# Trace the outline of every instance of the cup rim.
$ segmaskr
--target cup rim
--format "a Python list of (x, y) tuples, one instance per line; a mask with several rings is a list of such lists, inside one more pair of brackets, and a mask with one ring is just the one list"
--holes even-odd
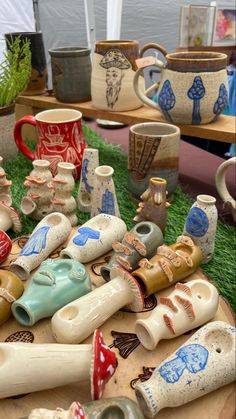
[[(142, 122), (144, 123), (140, 123), (130, 126), (130, 132), (131, 132), (136, 135), (152, 137), (170, 137), (168, 136), (179, 134), (180, 136), (180, 129), (178, 126), (171, 124), (167, 123), (155, 122)], [(150, 126), (160, 128), (166, 127), (170, 128), (169, 127), (173, 128), (173, 132), (171, 132), (164, 134), (159, 133), (153, 134), (137, 132), (136, 129), (140, 127), (147, 127), (145, 126)]]
[(116, 39), (112, 40), (97, 40), (95, 44), (95, 46), (102, 44), (106, 44), (110, 45), (117, 44), (125, 44), (129, 45), (133, 43), (135, 43), (139, 44), (140, 43), (136, 40), (119, 39)]
[[(37, 114), (35, 116), (36, 121), (39, 122), (51, 124), (62, 124), (70, 122), (75, 122), (82, 119), (82, 113), (79, 111), (74, 109), (62, 108), (58, 108), (54, 109), (51, 109), (40, 112)], [(49, 115), (57, 112), (62, 113), (64, 112), (67, 113), (71, 112), (71, 114), (74, 114), (74, 117), (68, 118), (64, 118), (63, 120), (57, 119), (59, 120), (50, 120), (52, 121), (42, 118), (46, 115)]]

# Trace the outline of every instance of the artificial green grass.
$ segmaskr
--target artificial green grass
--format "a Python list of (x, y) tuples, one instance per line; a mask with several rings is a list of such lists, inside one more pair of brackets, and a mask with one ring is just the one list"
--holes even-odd
[[(219, 220), (217, 230), (214, 258), (206, 265), (202, 265), (203, 271), (213, 280), (219, 291), (230, 303), (234, 311), (236, 311), (235, 252), (235, 229)], [(99, 148), (99, 164), (111, 165), (114, 169), (114, 179), (121, 216), (127, 225), (128, 229), (132, 228), (135, 224), (132, 220), (136, 212), (137, 205), (130, 200), (127, 185), (128, 180), (127, 165), (127, 156), (123, 154), (119, 147), (107, 143), (97, 134), (84, 125), (84, 134), (90, 147)], [(175, 242), (178, 235), (182, 233), (183, 228), (187, 214), (192, 204), (192, 200), (177, 187), (174, 199), (171, 205), (168, 209), (168, 217), (167, 226), (165, 230), (165, 243), (170, 244)], [(32, 165), (30, 161), (19, 152), (17, 159), (5, 164), (5, 169), (8, 174), (8, 178), (14, 182), (12, 188), (14, 205), (19, 211), (21, 200), (27, 190), (23, 184), (25, 176), (29, 174), (32, 169)], [(24, 226), (22, 231), (19, 235), (30, 234), (37, 223), (29, 218), (22, 215)], [(89, 219), (89, 213), (82, 213), (78, 211), (79, 224), (83, 223)], [(77, 197), (78, 181), (73, 195)], [(11, 239), (16, 237), (16, 233), (10, 232)]]

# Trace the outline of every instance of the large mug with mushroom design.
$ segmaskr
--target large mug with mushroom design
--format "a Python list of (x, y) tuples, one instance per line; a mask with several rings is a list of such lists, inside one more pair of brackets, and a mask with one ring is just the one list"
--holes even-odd
[[(148, 105), (161, 111), (165, 119), (170, 122), (176, 124), (191, 124), (196, 125), (209, 123), (215, 120), (222, 112), (228, 103), (228, 86), (226, 69), (227, 59), (227, 55), (216, 52), (178, 52), (165, 55), (166, 63), (156, 59), (144, 60), (139, 60), (138, 63), (139, 68), (136, 73), (134, 79), (134, 89), (138, 98)], [(160, 80), (152, 85), (144, 94), (139, 86), (139, 79), (143, 73), (143, 69), (151, 65), (157, 67), (161, 74)], [(148, 98), (146, 93), (150, 94), (152, 91), (155, 96), (155, 101)]]
[[(144, 52), (148, 49), (155, 49), (162, 52), (163, 56), (167, 53), (165, 49), (156, 44), (148, 44), (140, 50), (138, 42), (133, 40), (106, 40), (104, 41), (97, 41), (95, 45), (95, 50), (93, 60), (91, 82), (91, 93), (93, 106), (98, 109), (109, 111), (124, 111), (136, 109), (142, 106), (142, 103), (136, 95), (133, 86), (133, 81), (136, 69), (137, 71), (136, 59), (143, 56)], [(144, 78), (139, 79), (139, 89), (144, 92)]]

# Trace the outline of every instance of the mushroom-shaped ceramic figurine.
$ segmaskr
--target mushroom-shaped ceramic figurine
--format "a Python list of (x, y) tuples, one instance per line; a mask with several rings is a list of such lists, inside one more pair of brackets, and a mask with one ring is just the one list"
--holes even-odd
[(10, 253), (12, 248), (12, 244), (11, 240), (7, 234), (3, 231), (0, 228), (0, 264), (5, 261)]
[(114, 373), (117, 365), (115, 353), (104, 343), (101, 332), (97, 329), (94, 333), (92, 344), (78, 345), (62, 345), (54, 343), (46, 344), (10, 343), (0, 343), (1, 362), (0, 367), (0, 398), (4, 398), (26, 393), (44, 390), (78, 382), (90, 381), (91, 387), (91, 396), (94, 401), (101, 398), (106, 384)]
[(56, 312), (52, 318), (52, 330), (57, 342), (64, 343), (80, 343), (92, 333), (95, 329), (101, 325), (110, 317), (122, 307), (127, 306), (131, 311), (138, 312), (142, 310), (144, 302), (140, 286), (136, 280), (126, 271), (119, 267), (113, 267), (110, 272), (111, 281), (95, 289), (88, 294), (68, 304)]
[(6, 231), (12, 228), (15, 232), (19, 232), (22, 230), (22, 226), (21, 219), (18, 213), (14, 208), (2, 201), (0, 201), (0, 229), (4, 231)]

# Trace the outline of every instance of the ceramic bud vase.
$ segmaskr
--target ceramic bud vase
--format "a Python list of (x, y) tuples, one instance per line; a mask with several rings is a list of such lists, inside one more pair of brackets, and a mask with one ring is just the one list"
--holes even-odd
[(24, 326), (31, 326), (41, 319), (52, 316), (55, 312), (65, 305), (77, 298), (88, 293), (91, 289), (91, 281), (89, 276), (86, 271), (85, 267), (79, 262), (71, 260), (58, 260), (48, 259), (42, 263), (40, 267), (33, 276), (25, 291), (23, 296), (14, 302), (12, 306), (12, 312), (17, 321)]
[(160, 290), (168, 287), (185, 278), (196, 271), (200, 264), (202, 259), (202, 254), (200, 249), (195, 245), (190, 237), (182, 236), (177, 239), (176, 243), (169, 246), (164, 245), (158, 247), (156, 255), (149, 260), (144, 258), (139, 263), (140, 268), (131, 273), (139, 283), (145, 296), (148, 296)]
[(110, 281), (110, 272), (113, 266), (120, 266), (129, 271), (135, 270), (138, 266), (138, 262), (144, 257), (151, 258), (155, 254), (157, 247), (163, 243), (163, 235), (159, 227), (153, 223), (146, 221), (138, 223), (135, 227), (125, 234), (123, 240), (120, 242), (114, 242), (112, 245), (114, 251), (109, 262), (107, 266), (102, 266), (100, 272), (102, 276), (105, 281)]
[(61, 345), (54, 343), (44, 344), (12, 343), (0, 343), (0, 352), (2, 361), (0, 367), (0, 398), (4, 398), (27, 393), (48, 389), (79, 382), (90, 381), (91, 385), (91, 396), (94, 400), (101, 398), (106, 384), (114, 373), (116, 366), (116, 360), (115, 353), (104, 343), (101, 332), (96, 330), (93, 337), (93, 343), (84, 345)]
[(56, 249), (66, 240), (71, 232), (71, 224), (65, 215), (55, 212), (48, 215), (41, 220), (33, 231), (30, 237), (20, 252), (19, 255), (15, 261), (11, 263), (10, 270), (20, 277), (23, 280), (28, 279), (31, 271), (37, 267)]
[(0, 264), (6, 260), (10, 253), (12, 248), (12, 244), (11, 240), (7, 234), (2, 230), (0, 230)]
[(54, 338), (60, 343), (80, 343), (90, 335), (95, 329), (101, 325), (116, 312), (122, 307), (127, 306), (131, 311), (138, 312), (142, 310), (144, 302), (140, 286), (134, 278), (126, 271), (116, 266), (110, 271), (111, 281), (95, 289), (87, 295), (76, 300), (64, 307), (54, 314), (51, 322)]
[(235, 337), (235, 327), (221, 321), (211, 322), (204, 326), (195, 333), (174, 353), (161, 363), (154, 371), (150, 379), (140, 384), (136, 385), (135, 391), (138, 402), (142, 410), (148, 418), (153, 418), (162, 408), (180, 406), (232, 382), (235, 380), (235, 361), (236, 357), (235, 350), (236, 346)]
[(84, 149), (83, 157), (81, 175), (80, 179), (78, 195), (78, 206), (81, 211), (86, 212), (90, 212), (91, 208), (92, 194), (94, 190), (95, 178), (95, 170), (99, 165), (99, 155), (97, 149), (89, 148)]
[(105, 214), (101, 214), (94, 217), (77, 229), (76, 233), (71, 238), (66, 248), (62, 250), (60, 254), (62, 258), (69, 258), (77, 260), (84, 264), (97, 258), (112, 249), (112, 243), (117, 240), (122, 240), (127, 230), (124, 221), (117, 217)]
[(100, 166), (95, 169), (95, 175), (96, 177), (95, 184), (92, 196), (91, 211), (91, 218), (98, 214), (103, 213), (115, 216), (120, 217), (119, 207), (117, 201), (115, 188), (112, 176), (114, 172), (113, 168), (109, 166)]
[(207, 263), (212, 259), (214, 252), (217, 223), (218, 216), (217, 209), (215, 205), (216, 199), (209, 195), (198, 195), (196, 201), (191, 208), (188, 214), (184, 228), (183, 234), (191, 237), (196, 245), (201, 249), (203, 257), (202, 263)]
[(0, 325), (4, 323), (10, 317), (11, 313), (11, 305), (15, 300), (21, 296), (24, 290), (24, 286), (23, 286), (22, 282), (15, 274), (5, 270), (0, 270)]
[(198, 279), (184, 283), (177, 283), (174, 290), (167, 296), (160, 297), (158, 306), (153, 310), (148, 318), (136, 320), (135, 331), (142, 345), (149, 350), (154, 350), (161, 339), (170, 339), (180, 335), (188, 331), (196, 328), (207, 322), (214, 317), (218, 308), (219, 298), (218, 292), (215, 286), (204, 280)]
[(2, 168), (3, 163), (3, 159), (0, 155), (0, 200), (7, 203), (9, 205), (13, 204), (12, 203), (12, 198), (11, 189), (12, 181), (8, 180), (6, 177), (6, 173), (3, 167)]
[(7, 230), (11, 229), (16, 232), (21, 232), (22, 228), (22, 225), (21, 218), (19, 214), (16, 209), (10, 206), (11, 198), (9, 201), (8, 199), (8, 195), (4, 195), (3, 200), (0, 200), (0, 229), (4, 231), (9, 231)]

